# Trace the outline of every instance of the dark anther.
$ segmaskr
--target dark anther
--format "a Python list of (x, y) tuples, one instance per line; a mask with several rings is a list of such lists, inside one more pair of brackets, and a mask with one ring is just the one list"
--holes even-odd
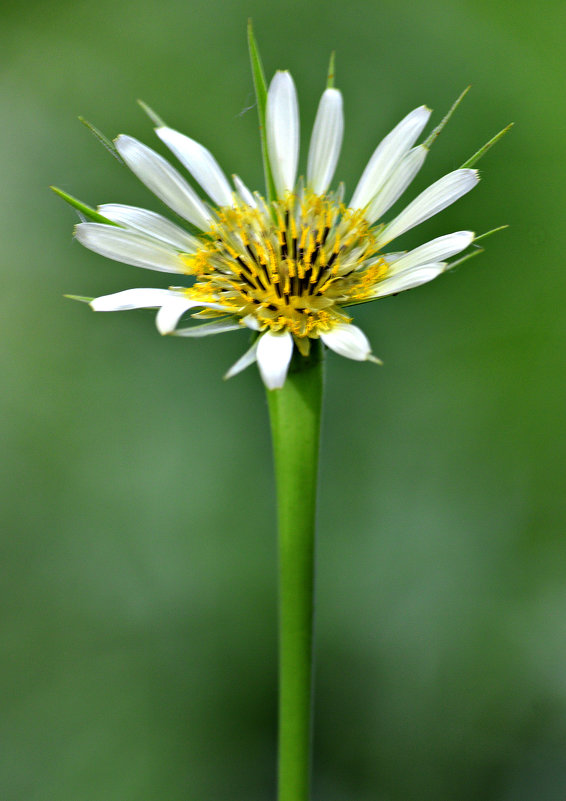
[(253, 262), (257, 263), (257, 259), (254, 253), (249, 244), (247, 244), (246, 247), (246, 249), (250, 256)]
[(327, 263), (326, 267), (327, 269), (331, 267), (336, 259), (338, 254), (335, 252), (333, 252), (330, 257)]
[(247, 285), (257, 290), (257, 286), (250, 279), (246, 274), (241, 274), (240, 277)]
[(238, 264), (247, 272), (250, 273), (250, 269), (249, 267), (242, 258), (242, 257), (238, 255), (235, 259)]

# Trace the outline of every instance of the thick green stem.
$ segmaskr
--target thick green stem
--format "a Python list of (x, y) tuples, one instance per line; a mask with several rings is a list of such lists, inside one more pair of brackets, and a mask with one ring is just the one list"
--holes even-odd
[(323, 382), (322, 348), (316, 340), (307, 359), (295, 354), (284, 388), (267, 392), (270, 413), (277, 487), (279, 539), (279, 692), (278, 801), (309, 801), (312, 706), (313, 609), (315, 520), (318, 458)]

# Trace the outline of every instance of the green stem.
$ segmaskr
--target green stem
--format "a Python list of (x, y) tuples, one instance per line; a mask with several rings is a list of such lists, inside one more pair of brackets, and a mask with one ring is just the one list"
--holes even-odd
[(279, 688), (278, 801), (309, 801), (312, 703), (313, 608), (315, 520), (318, 458), (323, 384), (322, 347), (315, 340), (308, 359), (295, 354), (285, 385), (281, 390), (267, 391), (271, 423), (277, 488), (279, 541)]

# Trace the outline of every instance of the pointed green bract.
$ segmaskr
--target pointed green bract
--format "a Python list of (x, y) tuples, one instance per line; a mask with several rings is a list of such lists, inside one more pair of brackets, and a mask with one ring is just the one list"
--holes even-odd
[(496, 233), (509, 228), (509, 225), (503, 225), (498, 227), (497, 227), (486, 232), (474, 238), (474, 242), (482, 240)]
[(468, 253), (462, 257), (453, 262), (449, 262), (446, 267), (445, 272), (451, 270), (465, 262), (485, 252), (483, 247), (478, 247), (478, 248)]
[(112, 155), (124, 166), (126, 165), (113, 142), (91, 123), (83, 117), (79, 116), (79, 121), (81, 121), (94, 136), (105, 148)]
[(261, 60), (255, 39), (253, 29), (251, 18), (248, 23), (248, 42), (250, 59), (257, 104), (263, 163), (266, 185), (266, 192), (269, 201), (273, 201), (276, 197), (276, 191), (270, 164), (267, 145), (265, 121), (266, 116), (267, 94), (267, 86)]
[(74, 208), (90, 220), (94, 222), (102, 223), (118, 227), (122, 227), (102, 215), (76, 198), (72, 196), (60, 189), (54, 186), (51, 186), (52, 191)]
[(76, 295), (66, 294), (63, 296), (67, 299), (69, 299), (84, 303), (89, 303), (91, 302), (95, 299), (91, 297), (82, 296)]
[(168, 127), (161, 117), (154, 112), (152, 108), (143, 101), (139, 99), (137, 101), (138, 104), (151, 120), (156, 127)]
[(511, 123), (502, 130), (491, 139), (461, 166), (461, 168), (469, 168), (474, 166), (485, 154), (493, 146), (513, 127), (514, 123)]
[(334, 88), (335, 72), (335, 51), (332, 51), (330, 58), (327, 76), (327, 81), (326, 88)]
[(471, 88), (471, 84), (463, 90), (463, 91), (453, 104), (438, 126), (435, 127), (427, 139), (423, 143), (425, 147), (430, 148), (449, 120)]

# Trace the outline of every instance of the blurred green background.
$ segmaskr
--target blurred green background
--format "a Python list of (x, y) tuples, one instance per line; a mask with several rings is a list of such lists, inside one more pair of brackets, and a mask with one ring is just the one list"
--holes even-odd
[(253, 16), (267, 72), (290, 67), (299, 87), (304, 155), (331, 49), (337, 50), (337, 84), (345, 94), (346, 136), (338, 173), (351, 190), (378, 140), (410, 109), (425, 102), (435, 109), (435, 123), (469, 82), (474, 88), (433, 149), (415, 190), (457, 166), (511, 119), (517, 127), (480, 165), (484, 180), (472, 194), (406, 237), (407, 247), (459, 228), (512, 227), (487, 242), (488, 253), (425, 288), (359, 308), (355, 313), (385, 367), (328, 359), (319, 520), (314, 801), (556, 801), (566, 797), (566, 619), (564, 297), (564, 4), (475, 0), (410, 2), (243, 2), (239, 0), (3, 3), (0, 33), (2, 312), (0, 408), (2, 568), (0, 799), (6, 801), (272, 801), (275, 787), (276, 663), (276, 569), (274, 495), (265, 398), (255, 368), (224, 384), (220, 376), (245, 348), (245, 333), (192, 342), (158, 337), (150, 314), (95, 315), (62, 294), (96, 295), (136, 286), (167, 285), (169, 277), (106, 261), (71, 240), (75, 214), (47, 190), (52, 182), (90, 203), (123, 202), (161, 210), (158, 202), (76, 122), (80, 113), (110, 136), (127, 131), (163, 151), (135, 100), (141, 96), (169, 122), (209, 146), (225, 169), (261, 188), (262, 173), (245, 36), (246, 17)]

